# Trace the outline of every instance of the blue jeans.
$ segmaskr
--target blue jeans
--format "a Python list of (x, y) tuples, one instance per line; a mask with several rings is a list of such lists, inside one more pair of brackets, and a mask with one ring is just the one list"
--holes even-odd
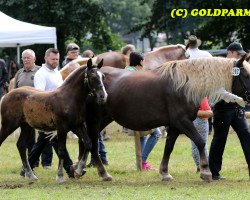
[(146, 161), (150, 153), (156, 144), (160, 137), (161, 133), (158, 127), (156, 130), (149, 135), (148, 136), (144, 136), (140, 137), (141, 148), (142, 152), (142, 161)]
[[(205, 154), (208, 159), (208, 149), (207, 145), (208, 139), (209, 128), (209, 124), (207, 119), (196, 118), (193, 122), (194, 125), (196, 129), (205, 142)], [(192, 155), (195, 162), (197, 168), (201, 167), (200, 166), (200, 156), (199, 151), (197, 147), (194, 143), (195, 142), (191, 141), (192, 147)]]
[(222, 163), (222, 159), (225, 146), (230, 126), (231, 125), (234, 130), (237, 134), (241, 144), (245, 157), (246, 161), (248, 165), (249, 174), (250, 176), (250, 134), (249, 127), (247, 121), (245, 117), (241, 118), (240, 119), (237, 115), (237, 108), (229, 108), (225, 109), (218, 109), (214, 110), (214, 135), (211, 144), (209, 155), (209, 165), (213, 176), (220, 176), (220, 174)]
[[(99, 155), (102, 161), (107, 162), (107, 159), (106, 154), (107, 154), (105, 150), (105, 145), (104, 145), (102, 132), (100, 132), (98, 138), (98, 149)], [(90, 161), (91, 163), (95, 163), (92, 154), (91, 155), (91, 161)]]

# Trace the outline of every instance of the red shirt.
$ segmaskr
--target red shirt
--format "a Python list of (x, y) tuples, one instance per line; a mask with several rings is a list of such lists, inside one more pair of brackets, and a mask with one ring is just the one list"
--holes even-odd
[(211, 110), (211, 106), (210, 108), (207, 97), (203, 98), (205, 99), (202, 99), (199, 109), (200, 110), (206, 110), (204, 111), (208, 110)]

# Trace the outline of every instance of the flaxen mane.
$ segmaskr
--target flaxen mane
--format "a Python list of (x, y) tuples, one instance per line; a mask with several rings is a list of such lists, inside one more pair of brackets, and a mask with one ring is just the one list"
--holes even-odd
[[(231, 92), (232, 84), (232, 76), (231, 72), (234, 65), (235, 59), (222, 58), (218, 57), (217, 58), (213, 57), (214, 58), (204, 58), (194, 59), (175, 61), (171, 61), (164, 64), (160, 67), (155, 70), (157, 73), (161, 75), (161, 78), (170, 78), (173, 82), (173, 88), (178, 91), (183, 90), (188, 100), (193, 102), (197, 104), (200, 104), (202, 98), (208, 95), (210, 102), (216, 102), (220, 98), (220, 94), (216, 93), (220, 88), (224, 88), (229, 92)], [(250, 64), (244, 61), (244, 66), (250, 74)]]

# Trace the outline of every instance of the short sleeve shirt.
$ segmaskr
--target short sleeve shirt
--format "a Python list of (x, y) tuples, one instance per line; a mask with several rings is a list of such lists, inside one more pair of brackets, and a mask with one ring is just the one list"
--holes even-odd
[(41, 67), (34, 65), (36, 66), (34, 66), (29, 70), (28, 71), (23, 68), (22, 68), (16, 73), (14, 83), (14, 88), (18, 88), (23, 86), (27, 86), (34, 87), (34, 78), (35, 74), (39, 69)]
[(34, 79), (34, 86), (37, 90), (38, 89), (45, 91), (52, 91), (56, 89), (57, 88), (62, 85), (63, 81), (62, 77), (60, 73), (57, 68), (52, 70), (47, 67), (47, 66), (43, 64), (41, 68), (36, 72)]

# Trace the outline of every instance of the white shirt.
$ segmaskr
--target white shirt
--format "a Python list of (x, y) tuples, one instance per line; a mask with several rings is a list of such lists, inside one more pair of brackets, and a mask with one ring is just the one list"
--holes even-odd
[(49, 69), (44, 63), (41, 68), (35, 73), (34, 80), (34, 86), (37, 90), (38, 89), (45, 91), (50, 91), (54, 90), (60, 86), (62, 85), (63, 81), (62, 77), (60, 73), (57, 68), (53, 70)]
[(189, 51), (190, 58), (197, 58), (208, 57), (212, 57), (212, 56), (209, 52), (202, 50), (201, 50), (197, 48), (194, 48), (190, 49), (189, 47), (188, 51)]

